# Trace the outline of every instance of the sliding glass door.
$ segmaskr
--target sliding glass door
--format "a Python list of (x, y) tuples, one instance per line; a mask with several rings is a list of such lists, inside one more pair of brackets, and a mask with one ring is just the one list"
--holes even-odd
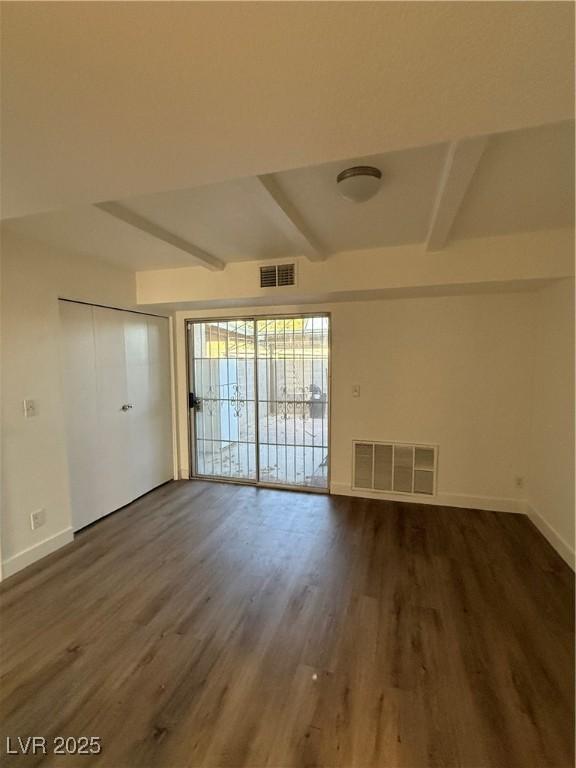
[(258, 387), (259, 444), (259, 476), (262, 483), (307, 487), (327, 488), (328, 473), (328, 316), (288, 318), (265, 318), (256, 320)]
[(190, 373), (190, 405), (194, 476), (288, 487), (327, 489), (329, 453), (329, 317), (324, 315), (292, 317), (265, 317), (231, 320), (191, 321), (188, 326)]
[(195, 322), (190, 324), (188, 337), (192, 347), (190, 381), (193, 388), (190, 394), (189, 403), (193, 417), (193, 435), (195, 446), (195, 475), (232, 480), (256, 481), (258, 477), (256, 443), (255, 362), (254, 320), (231, 320), (229, 321)]

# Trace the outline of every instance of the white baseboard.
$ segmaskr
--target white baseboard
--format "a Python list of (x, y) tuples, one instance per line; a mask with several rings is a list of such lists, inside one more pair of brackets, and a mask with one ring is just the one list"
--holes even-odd
[(527, 504), (527, 513), (530, 519), (542, 534), (568, 565), (574, 570), (576, 570), (576, 556), (574, 548), (550, 525), (532, 505)]
[(49, 537), (5, 560), (2, 565), (2, 574), (4, 578), (12, 575), (42, 558), (52, 553), (63, 546), (73, 541), (73, 528), (69, 527)]
[(432, 496), (425, 496), (352, 489), (349, 485), (342, 483), (332, 483), (330, 489), (331, 494), (359, 497), (363, 498), (438, 506), (444, 506), (523, 514), (526, 513), (526, 501), (522, 499), (489, 497), (481, 496), (470, 496), (457, 494), (443, 493)]

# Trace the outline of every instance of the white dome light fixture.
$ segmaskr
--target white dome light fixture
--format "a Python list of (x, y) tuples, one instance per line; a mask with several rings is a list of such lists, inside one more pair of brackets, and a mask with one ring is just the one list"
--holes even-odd
[(345, 199), (358, 203), (367, 201), (377, 193), (381, 184), (382, 173), (379, 169), (369, 166), (356, 166), (344, 170), (337, 175), (337, 186), (340, 193)]

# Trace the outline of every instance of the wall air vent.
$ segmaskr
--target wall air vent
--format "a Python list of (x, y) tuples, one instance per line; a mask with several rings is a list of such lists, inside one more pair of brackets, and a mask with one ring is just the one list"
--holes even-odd
[(434, 496), (436, 491), (437, 457), (438, 451), (437, 446), (378, 442), (353, 441), (353, 488), (358, 490)]
[(265, 288), (295, 286), (295, 263), (291, 264), (286, 264), (263, 266), (260, 267), (260, 287)]

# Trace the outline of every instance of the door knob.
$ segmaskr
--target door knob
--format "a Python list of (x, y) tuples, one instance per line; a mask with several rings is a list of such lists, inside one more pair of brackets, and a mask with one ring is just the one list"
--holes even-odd
[(189, 408), (194, 408), (199, 409), (200, 407), (201, 401), (193, 392), (189, 392)]

